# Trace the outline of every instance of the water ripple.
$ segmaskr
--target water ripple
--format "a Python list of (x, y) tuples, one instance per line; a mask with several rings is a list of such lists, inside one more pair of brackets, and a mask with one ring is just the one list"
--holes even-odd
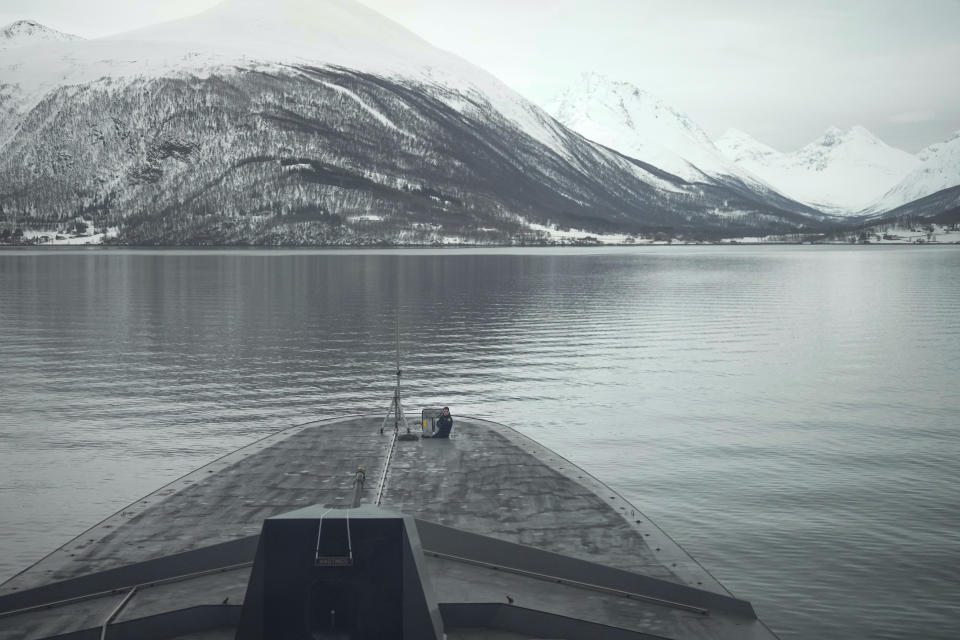
[(0, 577), (9, 575), (125, 503), (227, 451), (290, 424), (359, 411), (386, 412), (394, 380), (394, 311), (401, 308), (405, 392), (409, 409), (449, 403), (457, 414), (486, 416), (516, 426), (607, 481), (650, 515), (736, 593), (752, 600), (762, 617), (783, 637), (952, 638), (959, 619), (954, 568), (959, 565), (960, 399), (956, 385), (960, 367), (960, 252), (949, 248), (683, 248), (566, 251), (392, 252), (223, 251), (0, 252), (0, 469), (0, 511), (18, 516), (0, 521)]

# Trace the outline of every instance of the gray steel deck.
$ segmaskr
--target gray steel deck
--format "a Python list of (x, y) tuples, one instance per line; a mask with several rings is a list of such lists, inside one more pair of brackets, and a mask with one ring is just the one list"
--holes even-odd
[[(393, 433), (379, 434), (380, 417), (356, 417), (315, 422), (280, 432), (211, 463), (157, 491), (81, 535), (0, 587), (0, 639), (41, 638), (99, 627), (143, 575), (145, 581), (111, 622), (118, 627), (201, 604), (210, 631), (187, 633), (184, 637), (225, 638), (244, 596), (249, 565), (185, 578), (170, 561), (149, 562), (167, 557), (220, 545), (227, 557), (252, 560), (246, 540), (259, 533), (263, 519), (314, 504), (349, 508), (357, 465), (367, 468), (362, 501), (382, 506), (433, 523), (515, 544), (483, 550), (462, 536), (458, 552), (456, 534), (445, 544), (443, 527), (420, 531), (440, 605), (453, 616), (459, 606), (477, 602), (514, 607), (506, 612), (514, 615), (526, 608), (648, 635), (635, 637), (704, 638), (774, 638), (752, 615), (743, 615), (725, 589), (623, 497), (563, 458), (507, 427), (487, 421), (457, 417), (451, 440), (394, 441)], [(561, 568), (548, 554), (525, 553), (517, 544), (619, 569), (625, 575), (597, 572), (611, 585), (631, 580), (627, 572), (640, 574), (637, 590), (683, 599), (695, 605), (668, 606), (653, 598), (633, 597), (622, 587), (601, 588), (555, 576), (594, 575), (584, 562)], [(107, 591), (98, 597), (14, 615), (11, 611), (39, 601), (52, 602), (93, 591), (98, 583)], [(519, 632), (515, 630), (448, 629), (448, 637), (537, 637)], [(178, 579), (150, 585), (165, 571)], [(506, 556), (505, 566), (493, 568), (490, 558)], [(90, 585), (76, 580), (91, 573), (98, 575)], [(182, 555), (184, 566), (191, 566), (193, 554)], [(126, 576), (123, 567), (141, 567)]]

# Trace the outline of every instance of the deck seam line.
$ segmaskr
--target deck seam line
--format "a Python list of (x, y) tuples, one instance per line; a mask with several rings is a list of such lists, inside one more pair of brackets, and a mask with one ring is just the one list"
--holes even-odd
[(0, 612), (0, 618), (9, 617), (32, 612), (86, 601), (117, 594), (119, 592), (131, 589), (139, 590), (193, 579), (253, 566), (253, 561), (245, 562), (166, 578), (162, 578), (133, 585), (127, 585), (56, 601), (39, 604), (14, 610)]
[(564, 584), (616, 595), (649, 603), (688, 611), (702, 615), (709, 615), (709, 610), (701, 607), (684, 603), (673, 601), (615, 588), (580, 581), (498, 564), (482, 561), (460, 556), (424, 549), (425, 553), (436, 558), (445, 559), (490, 569), (499, 570), (560, 584)]

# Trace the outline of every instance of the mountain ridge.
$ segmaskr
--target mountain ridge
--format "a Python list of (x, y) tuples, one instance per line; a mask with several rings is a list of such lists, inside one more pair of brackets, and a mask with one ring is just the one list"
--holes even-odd
[[(211, 12), (152, 28), (96, 40), (49, 44), (45, 55), (0, 55), (0, 73), (20, 73), (0, 91), (0, 107), (14, 114), (0, 139), (0, 214), (8, 225), (56, 225), (83, 215), (98, 227), (120, 227), (119, 242), (139, 244), (353, 244), (469, 237), (501, 243), (532, 234), (535, 225), (628, 233), (736, 234), (821, 228), (822, 216), (803, 205), (717, 182), (694, 184), (592, 142), (571, 131), (481, 69), (434, 48), (409, 33), (413, 57), (424, 56), (421, 66), (396, 72), (372, 54), (360, 45), (372, 33), (395, 30), (394, 22), (381, 29), (367, 19), (369, 11), (350, 1), (310, 3), (325, 29), (340, 33), (331, 60), (317, 59), (326, 42), (298, 58), (260, 59), (257, 49), (283, 35), (279, 31), (246, 52), (217, 43), (242, 41), (263, 23), (249, 12), (260, 12), (281, 29), (290, 22), (263, 2), (235, 1), (225, 5), (240, 22), (238, 29), (196, 45), (195, 34), (208, 32)], [(360, 24), (359, 41), (349, 38), (348, 24)], [(402, 47), (409, 36), (401, 30), (390, 37)], [(292, 12), (304, 3), (287, 0), (281, 6)], [(351, 46), (365, 49), (355, 62), (349, 56)]]
[(547, 105), (546, 110), (566, 126), (592, 140), (642, 161), (659, 167), (689, 181), (703, 181), (719, 175), (731, 176), (749, 182), (760, 182), (755, 176), (749, 175), (725, 158), (714, 145), (707, 133), (688, 116), (650, 93), (630, 83), (614, 80), (596, 72), (586, 72)]
[(83, 40), (80, 36), (70, 34), (53, 29), (33, 20), (24, 19), (10, 23), (0, 30), (0, 53), (4, 50), (24, 46), (36, 45), (51, 42), (65, 42)]
[(450, 105), (461, 109), (475, 109), (477, 100), (491, 102), (500, 111), (523, 126), (534, 137), (562, 153), (563, 145), (547, 115), (486, 71), (432, 45), (395, 22), (353, 0), (227, 0), (199, 14), (101, 38), (66, 43), (45, 52), (33, 51), (31, 56), (5, 68), (0, 57), (0, 67), (7, 84), (18, 86), (18, 95), (7, 101), (25, 111), (58, 85), (91, 83), (105, 77), (134, 79), (185, 74), (203, 76), (215, 71), (237, 66), (268, 69), (278, 64), (308, 64), (351, 68), (388, 77), (400, 77), (453, 90)]
[(830, 126), (821, 137), (793, 152), (783, 153), (758, 141), (747, 133), (733, 129), (729, 130), (716, 141), (717, 148), (728, 158), (745, 169), (759, 176), (785, 195), (825, 211), (848, 216), (856, 216), (872, 204), (920, 163), (916, 157), (906, 152), (889, 146), (864, 127), (857, 125), (845, 131)]
[[(757, 228), (798, 229), (812, 224), (806, 216), (755, 205), (731, 192), (705, 187), (688, 193), (680, 183), (672, 192), (637, 181), (631, 161), (574, 136), (569, 143), (578, 163), (573, 165), (518, 130), (479, 118), (466, 118), (432, 96), (395, 82), (350, 71), (300, 67), (285, 75), (246, 72), (201, 80), (156, 79), (125, 87), (120, 95), (93, 87), (78, 95), (61, 92), (32, 117), (47, 124), (39, 130), (30, 122), (6, 156), (20, 161), (0, 163), (0, 184), (26, 186), (0, 198), (5, 213), (41, 224), (84, 215), (98, 226), (121, 226), (121, 242), (140, 244), (368, 244), (390, 239), (426, 243), (452, 236), (480, 238), (487, 242), (507, 243), (532, 223), (601, 231), (710, 233)], [(378, 108), (398, 129), (387, 126), (347, 94), (332, 87), (342, 87)], [(206, 113), (177, 107), (185, 103), (208, 104)], [(373, 212), (382, 220), (372, 225), (360, 220)], [(415, 141), (400, 132), (405, 129), (421, 132)], [(236, 133), (219, 135), (225, 123)], [(91, 134), (99, 137), (97, 145), (86, 144)]]
[(928, 146), (917, 154), (920, 164), (887, 192), (875, 203), (868, 208), (868, 213), (881, 213), (894, 210), (937, 193), (960, 185), (960, 129), (948, 139)]

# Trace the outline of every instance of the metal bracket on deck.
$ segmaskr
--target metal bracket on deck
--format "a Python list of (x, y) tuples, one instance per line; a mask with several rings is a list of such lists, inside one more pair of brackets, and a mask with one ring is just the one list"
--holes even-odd
[(354, 493), (352, 501), (351, 508), (355, 508), (361, 505), (365, 481), (365, 467), (361, 465), (357, 467), (354, 483)]
[(113, 622), (137, 591), (138, 587), (134, 585), (112, 611), (103, 623), (101, 627), (100, 640), (106, 640), (108, 626)]

